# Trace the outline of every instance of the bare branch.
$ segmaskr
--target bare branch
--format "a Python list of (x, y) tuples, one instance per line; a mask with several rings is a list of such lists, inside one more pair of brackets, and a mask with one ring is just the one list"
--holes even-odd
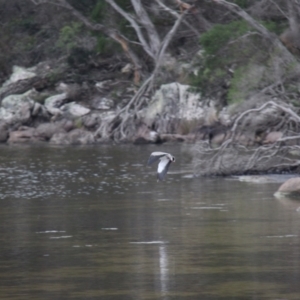
[(131, 2), (135, 10), (137, 16), (140, 22), (148, 33), (148, 37), (150, 41), (150, 47), (152, 51), (153, 54), (156, 55), (159, 49), (160, 43), (160, 39), (158, 34), (148, 14), (142, 5), (140, 0), (131, 0)]
[[(235, 121), (228, 134), (229, 138), (223, 142), (221, 146), (217, 148), (208, 148), (207, 144), (199, 143), (196, 150), (198, 158), (196, 160), (196, 174), (239, 174), (254, 171), (263, 171), (274, 170), (274, 168), (286, 168), (298, 166), (299, 162), (293, 157), (289, 155), (294, 149), (298, 151), (300, 147), (295, 143), (299, 144), (300, 140), (297, 129), (300, 124), (300, 117), (292, 109), (284, 104), (280, 104), (273, 101), (269, 101), (258, 108), (250, 109), (241, 114)], [(279, 112), (285, 112), (284, 116), (279, 113), (277, 118), (281, 128), (281, 134), (290, 134), (265, 144), (262, 140), (263, 145), (253, 145), (248, 148), (240, 144), (239, 132), (244, 132), (246, 124), (243, 120), (250, 114), (255, 118), (254, 116), (263, 111), (269, 107), (273, 107)], [(251, 131), (255, 131), (254, 127)], [(293, 131), (295, 132), (293, 136)]]
[(151, 48), (145, 38), (140, 27), (130, 14), (129, 14), (122, 9), (121, 7), (116, 4), (114, 0), (104, 0), (108, 3), (120, 14), (129, 22), (135, 31), (139, 40), (143, 46), (143, 48), (148, 55), (154, 59), (155, 57), (155, 53), (152, 52)]
[[(162, 0), (156, 0), (157, 3), (165, 10), (171, 14), (176, 18), (178, 19), (180, 16), (180, 14), (179, 14), (175, 11), (168, 7), (164, 4), (160, 1)], [(183, 22), (190, 30), (194, 32), (196, 36), (200, 36), (200, 32), (186, 21), (187, 20), (183, 20)]]

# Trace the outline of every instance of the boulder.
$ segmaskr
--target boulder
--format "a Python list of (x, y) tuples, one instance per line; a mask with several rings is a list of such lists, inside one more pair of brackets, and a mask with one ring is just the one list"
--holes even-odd
[(300, 199), (300, 177), (295, 177), (297, 178), (291, 178), (282, 184), (274, 195), (279, 198), (282, 197), (295, 197)]
[(101, 122), (101, 114), (97, 113), (92, 113), (87, 115), (83, 117), (82, 118), (82, 122), (85, 127), (91, 129), (98, 128), (100, 126)]
[(79, 98), (81, 93), (81, 89), (80, 85), (76, 83), (71, 84), (67, 84), (62, 82), (57, 86), (56, 90), (61, 93), (65, 93), (67, 94), (67, 98), (70, 99), (75, 100)]
[(200, 101), (200, 94), (191, 92), (190, 90), (190, 86), (176, 83), (162, 85), (161, 87), (155, 94), (152, 100), (147, 108), (141, 112), (140, 116), (144, 119), (150, 129), (153, 125), (158, 133), (179, 133), (180, 123), (183, 122), (187, 127), (189, 123), (195, 123), (195, 120), (203, 119), (204, 113), (204, 109)]
[(111, 109), (114, 105), (114, 101), (110, 99), (103, 97), (95, 96), (91, 101), (91, 107), (98, 110), (106, 110)]
[(48, 97), (49, 98), (45, 99), (45, 107), (49, 113), (55, 116), (61, 115), (62, 113), (60, 109), (61, 106), (66, 102), (68, 98), (67, 93), (62, 93), (60, 94)]
[(12, 95), (5, 97), (2, 101), (0, 111), (0, 121), (3, 121), (8, 124), (18, 123), (23, 124), (28, 123), (31, 118), (31, 111), (35, 105), (35, 101), (33, 99), (37, 92), (33, 89), (26, 92), (26, 93), (18, 95)]
[(70, 144), (75, 145), (84, 145), (93, 144), (95, 141), (94, 136), (91, 132), (83, 130), (84, 129), (74, 129), (68, 133), (68, 138), (70, 142)]
[(35, 128), (23, 127), (22, 126), (19, 130), (10, 132), (9, 134), (8, 143), (25, 143), (43, 141), (37, 137), (35, 133)]
[(10, 111), (15, 111), (19, 109), (25, 103), (31, 104), (30, 105), (32, 108), (34, 104), (35, 103), (33, 99), (37, 94), (36, 90), (34, 89), (32, 89), (23, 94), (13, 95), (8, 96), (3, 99), (1, 103), (2, 108), (3, 108)]
[(38, 116), (42, 117), (46, 119), (49, 119), (49, 115), (45, 107), (39, 103), (37, 102), (35, 102), (32, 108), (31, 115), (32, 117), (36, 117)]
[(56, 133), (54, 134), (50, 140), (51, 145), (52, 144), (63, 145), (86, 145), (95, 143), (95, 141), (94, 137), (92, 133), (84, 130), (82, 129), (75, 129), (67, 133), (62, 132)]
[(61, 130), (62, 129), (67, 132), (68, 132), (74, 129), (75, 127), (74, 122), (71, 120), (63, 119), (54, 123), (57, 124), (60, 126)]
[(71, 102), (64, 105), (60, 108), (64, 117), (67, 119), (72, 119), (70, 120), (76, 119), (83, 116), (88, 114), (91, 110), (81, 105), (74, 102)]
[(46, 140), (50, 140), (54, 134), (63, 132), (64, 133), (66, 132), (63, 127), (61, 123), (42, 123), (36, 128), (36, 132), (35, 133), (38, 138)]
[(29, 68), (27, 69), (23, 67), (17, 66), (13, 66), (12, 74), (8, 80), (2, 85), (5, 86), (6, 86), (12, 83), (22, 80), (31, 78), (36, 76), (35, 69), (36, 68)]
[(49, 142), (51, 143), (49, 144), (64, 145), (69, 145), (70, 143), (68, 139), (68, 133), (64, 132), (57, 132), (59, 133), (55, 133), (52, 137)]

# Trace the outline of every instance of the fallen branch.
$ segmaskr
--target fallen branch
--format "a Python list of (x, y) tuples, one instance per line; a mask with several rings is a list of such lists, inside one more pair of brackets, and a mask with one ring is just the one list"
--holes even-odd
[[(205, 175), (223, 175), (242, 174), (254, 172), (266, 172), (269, 170), (273, 170), (279, 166), (295, 167), (297, 159), (290, 155), (293, 151), (299, 151), (299, 145), (288, 144), (292, 141), (299, 142), (300, 138), (296, 130), (300, 124), (300, 117), (291, 108), (273, 101), (269, 101), (258, 108), (250, 109), (239, 115), (234, 122), (228, 134), (229, 138), (222, 143), (218, 148), (211, 148), (202, 142), (196, 145), (195, 173)], [(281, 125), (281, 132), (289, 134), (269, 144), (258, 144), (246, 147), (239, 142), (239, 134), (245, 130), (245, 118), (253, 115), (262, 114), (267, 107), (272, 107), (280, 112), (284, 112), (285, 115), (278, 114), (278, 121)], [(251, 130), (255, 131), (255, 127)], [(295, 135), (291, 134), (295, 131)]]

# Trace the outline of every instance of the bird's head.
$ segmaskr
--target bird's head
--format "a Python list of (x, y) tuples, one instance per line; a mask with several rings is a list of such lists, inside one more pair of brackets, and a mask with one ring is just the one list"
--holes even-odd
[(174, 162), (175, 162), (175, 158), (176, 157), (172, 156), (171, 161)]

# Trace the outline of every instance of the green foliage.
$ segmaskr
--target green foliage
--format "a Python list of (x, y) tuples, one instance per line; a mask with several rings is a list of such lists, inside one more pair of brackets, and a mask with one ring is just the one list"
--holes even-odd
[(76, 46), (76, 37), (80, 32), (82, 28), (82, 27), (81, 23), (75, 22), (73, 22), (61, 28), (58, 41), (57, 42), (57, 46), (66, 50), (69, 51)]
[(242, 76), (244, 71), (244, 69), (243, 67), (237, 70), (236, 71), (232, 80), (231, 81), (231, 85), (228, 91), (227, 98), (229, 104), (239, 103), (243, 101), (243, 95), (239, 88), (239, 81), (240, 77), (237, 76)]
[(235, 21), (225, 25), (215, 25), (212, 29), (205, 33), (201, 34), (200, 42), (203, 47), (208, 55), (214, 55), (231, 40), (236, 38), (246, 33), (249, 29), (248, 24), (244, 21)]
[(106, 37), (105, 35), (101, 34), (100, 33), (97, 37), (97, 39), (96, 52), (100, 54), (104, 54), (109, 51), (109, 47), (111, 44), (111, 40)]
[(97, 33), (93, 33), (93, 34), (96, 38), (97, 41), (96, 46), (94, 50), (96, 53), (105, 56), (112, 56), (115, 52), (119, 52), (121, 51), (120, 48), (121, 46), (117, 43), (103, 34), (102, 34), (98, 32)]
[[(214, 94), (223, 95), (228, 87), (227, 102), (232, 103), (238, 102), (244, 100), (250, 94), (252, 90), (257, 88), (261, 79), (260, 74), (260, 70), (257, 65), (264, 62), (268, 54), (267, 50), (264, 53), (264, 44), (260, 36), (244, 21), (235, 21), (224, 25), (215, 25), (212, 29), (201, 36), (200, 41), (204, 51), (199, 61), (199, 71), (197, 75), (191, 76), (191, 84), (200, 88), (203, 93), (207, 95)], [(274, 30), (278, 29), (272, 22), (268, 22), (268, 26)], [(252, 65), (256, 65), (254, 69), (248, 68)], [(229, 70), (233, 68), (234, 74)], [(256, 47), (259, 43), (260, 47)]]
[(36, 40), (34, 36), (26, 35), (28, 36), (24, 36), (22, 39), (18, 40), (15, 44), (15, 48), (19, 50), (17, 51), (30, 51), (34, 48)]
[[(91, 18), (96, 22), (100, 22), (104, 24), (107, 20), (108, 15), (112, 18), (113, 18), (112, 12), (116, 16), (117, 20), (116, 24), (119, 31), (130, 39), (135, 39), (135, 33), (126, 19), (123, 18), (117, 13), (113, 10), (108, 14), (109, 6), (106, 2), (102, 0), (98, 0), (91, 13)], [(115, 51), (119, 51), (120, 45), (114, 42), (103, 34), (98, 32), (96, 33), (91, 33), (97, 38), (97, 42), (95, 51), (99, 54), (104, 55), (111, 54)], [(132, 8), (130, 0), (116, 0), (117, 5), (127, 12), (130, 12)]]
[(106, 2), (102, 0), (98, 0), (96, 4), (91, 13), (91, 18), (96, 22), (100, 22), (104, 19), (105, 15), (107, 12), (107, 4)]
[(278, 35), (279, 35), (286, 29), (288, 25), (287, 22), (280, 22), (268, 21), (264, 21), (260, 23), (270, 31), (276, 33)]
[(52, 70), (52, 71), (48, 73), (46, 77), (48, 82), (49, 82), (49, 85), (55, 85), (58, 81), (62, 79), (62, 72), (60, 70), (56, 69)]
[(249, 31), (249, 27), (245, 21), (235, 21), (225, 25), (216, 25), (209, 31), (203, 34), (200, 39), (200, 42), (204, 49), (204, 53), (202, 57), (203, 61), (199, 71), (197, 75), (191, 76), (191, 84), (200, 87), (203, 92), (207, 92), (207, 86), (221, 86), (226, 74), (225, 67), (229, 64), (233, 63), (236, 58), (241, 56), (241, 52), (247, 52), (247, 48), (242, 48), (236, 43), (229, 44), (230, 41), (235, 40)]
[(74, 124), (77, 129), (83, 128), (83, 122), (81, 117), (80, 117), (76, 119), (75, 120)]

